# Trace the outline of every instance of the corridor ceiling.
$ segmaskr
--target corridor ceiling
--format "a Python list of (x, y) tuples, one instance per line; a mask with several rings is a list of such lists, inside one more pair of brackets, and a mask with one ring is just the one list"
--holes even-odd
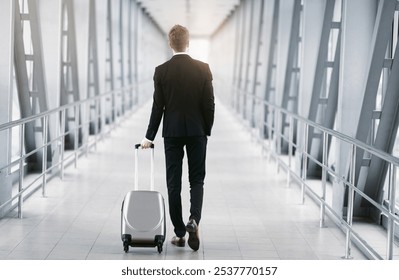
[(239, 4), (239, 0), (139, 0), (139, 2), (165, 33), (168, 33), (171, 27), (176, 24), (179, 24), (187, 27), (190, 32), (190, 36), (197, 37), (208, 36), (212, 35), (232, 11), (234, 10), (235, 6)]

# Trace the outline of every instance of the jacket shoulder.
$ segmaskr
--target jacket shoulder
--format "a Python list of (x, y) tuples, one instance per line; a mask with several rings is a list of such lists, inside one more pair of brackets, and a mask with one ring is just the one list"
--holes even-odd
[(203, 62), (199, 60), (193, 59), (194, 63), (200, 68), (202, 72), (206, 74), (206, 76), (212, 80), (212, 74), (208, 63)]
[(167, 71), (166, 69), (168, 68), (169, 61), (167, 61), (155, 67), (155, 69), (153, 79), (155, 81), (160, 81), (160, 79), (162, 79)]
[(170, 62), (169, 60), (155, 67), (155, 70), (161, 70), (165, 69)]
[(209, 69), (209, 64), (202, 61), (196, 59), (192, 59), (194, 62), (195, 63), (201, 67), (203, 68), (207, 68), (208, 67)]

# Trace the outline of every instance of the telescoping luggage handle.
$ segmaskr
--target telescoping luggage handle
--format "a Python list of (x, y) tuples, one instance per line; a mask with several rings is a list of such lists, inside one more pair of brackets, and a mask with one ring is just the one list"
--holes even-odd
[[(151, 175), (150, 186), (150, 190), (153, 191), (154, 191), (154, 144), (151, 144), (150, 148), (151, 152), (151, 168), (150, 173), (151, 171), (150, 177)], [(135, 179), (134, 190), (138, 190), (138, 151), (141, 146), (141, 144), (135, 144)]]

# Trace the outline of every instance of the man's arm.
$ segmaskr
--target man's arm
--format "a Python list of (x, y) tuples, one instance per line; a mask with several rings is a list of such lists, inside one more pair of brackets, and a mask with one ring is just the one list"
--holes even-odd
[(156, 67), (154, 75), (154, 90), (152, 110), (148, 127), (145, 137), (148, 140), (152, 141), (154, 140), (160, 125), (164, 110), (164, 102), (161, 85), (159, 77), (159, 74)]
[(204, 84), (203, 91), (203, 101), (202, 105), (206, 129), (206, 133), (209, 137), (210, 136), (214, 121), (214, 114), (215, 110), (214, 95), (212, 81), (212, 74), (211, 72), (208, 64), (206, 64), (206, 80)]

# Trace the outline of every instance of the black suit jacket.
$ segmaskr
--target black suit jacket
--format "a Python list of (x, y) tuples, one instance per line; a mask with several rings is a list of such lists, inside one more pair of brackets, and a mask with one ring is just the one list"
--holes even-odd
[(163, 137), (210, 136), (214, 120), (214, 112), (215, 108), (212, 81), (212, 75), (208, 64), (192, 59), (189, 55), (183, 54), (179, 54), (174, 56), (168, 61), (163, 64), (156, 67), (154, 75), (154, 90), (152, 111), (149, 124), (146, 135), (146, 139), (154, 140), (163, 115)]

